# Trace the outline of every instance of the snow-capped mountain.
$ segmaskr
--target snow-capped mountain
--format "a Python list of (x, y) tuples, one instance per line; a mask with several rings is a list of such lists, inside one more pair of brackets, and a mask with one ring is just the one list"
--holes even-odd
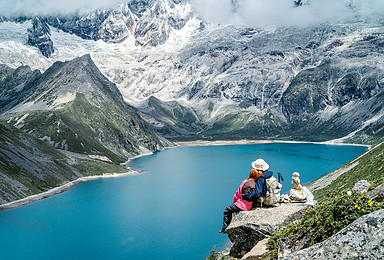
[[(0, 62), (14, 68), (24, 65), (44, 71), (57, 60), (65, 61), (89, 53), (104, 75), (117, 85), (126, 101), (140, 109), (151, 123), (166, 135), (177, 138), (186, 135), (193, 137), (238, 138), (270, 138), (285, 137), (309, 140), (325, 140), (341, 138), (345, 141), (363, 142), (376, 141), (384, 136), (383, 77), (383, 34), (382, 17), (341, 20), (309, 26), (282, 26), (263, 28), (245, 26), (240, 24), (214, 24), (204, 21), (197, 13), (189, 1), (153, 0), (135, 0), (112, 9), (96, 11), (83, 16), (47, 17), (39, 19), (46, 22), (51, 32), (45, 34), (53, 43), (54, 52), (47, 59), (38, 49), (27, 44), (28, 32), (33, 25), (33, 20), (18, 22), (8, 20), (0, 23)], [(312, 1), (295, 1), (291, 4), (297, 8), (306, 8)], [(232, 1), (235, 10), (241, 6), (241, 1)], [(187, 113), (190, 124), (181, 121)]]

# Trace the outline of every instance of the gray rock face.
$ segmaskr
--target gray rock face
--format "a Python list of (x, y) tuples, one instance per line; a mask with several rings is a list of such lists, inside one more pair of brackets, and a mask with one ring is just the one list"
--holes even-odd
[(357, 182), (352, 189), (352, 191), (362, 194), (360, 193), (365, 193), (369, 190), (368, 189), (371, 185), (368, 181), (364, 180), (361, 180)]
[(28, 32), (28, 43), (32, 46), (36, 46), (41, 52), (44, 56), (48, 58), (52, 55), (54, 51), (52, 39), (51, 41), (50, 36), (50, 29), (47, 23), (47, 20), (42, 18), (36, 17), (35, 17), (32, 22), (32, 27)]
[(84, 39), (93, 40), (102, 40), (106, 42), (112, 42), (116, 43), (121, 42), (131, 35), (135, 37), (137, 45), (150, 46), (156, 46), (165, 42), (169, 37), (171, 30), (176, 29), (181, 29), (185, 24), (188, 21), (176, 11), (168, 11), (175, 8), (175, 5), (181, 4), (181, 1), (174, 1), (168, 0), (163, 2), (148, 0), (134, 0), (123, 4), (113, 9), (95, 11), (87, 15), (79, 16), (75, 15), (62, 17), (48, 17), (47, 20), (50, 25), (69, 33), (74, 34)]
[(285, 226), (298, 219), (302, 216), (307, 208), (306, 205), (299, 203), (288, 203), (286, 204), (282, 204), (278, 207), (274, 207), (262, 208), (258, 207), (250, 211), (243, 211), (234, 215), (230, 225), (227, 229), (227, 233), (229, 238), (233, 244), (229, 254), (234, 257), (241, 257), (248, 252), (259, 242), (272, 234), (282, 226)]
[(328, 239), (309, 248), (291, 254), (283, 258), (288, 260), (303, 259), (384, 259), (384, 209), (383, 209), (361, 217), (357, 220), (333, 236)]
[(11, 108), (15, 105), (19, 103), (24, 99), (34, 90), (36, 86), (36, 82), (41, 75), (40, 71), (36, 70), (32, 71), (30, 67), (24, 66), (18, 68), (14, 70), (4, 65), (0, 66), (0, 83), (1, 92), (0, 93), (0, 114), (1, 114)]

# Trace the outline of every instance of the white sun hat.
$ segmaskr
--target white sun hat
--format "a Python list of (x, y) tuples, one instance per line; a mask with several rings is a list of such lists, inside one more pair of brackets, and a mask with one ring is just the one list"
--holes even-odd
[(263, 159), (257, 159), (257, 160), (252, 162), (251, 164), (253, 168), (259, 170), (264, 171), (268, 170), (269, 166)]

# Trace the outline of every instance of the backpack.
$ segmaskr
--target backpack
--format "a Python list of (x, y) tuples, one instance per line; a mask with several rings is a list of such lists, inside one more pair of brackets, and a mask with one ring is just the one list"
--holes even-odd
[(277, 206), (276, 204), (280, 202), (280, 193), (282, 186), (274, 176), (270, 177), (271, 178), (266, 179), (266, 194), (261, 195), (257, 200), (257, 201), (261, 203), (261, 207), (263, 204), (273, 206)]

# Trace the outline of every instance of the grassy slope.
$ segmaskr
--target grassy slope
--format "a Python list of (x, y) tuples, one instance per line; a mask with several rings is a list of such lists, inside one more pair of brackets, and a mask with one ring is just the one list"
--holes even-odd
[[(142, 132), (132, 129), (131, 120), (134, 120), (129, 113), (112, 103), (107, 103), (101, 108), (89, 103), (83, 94), (77, 93), (76, 99), (72, 102), (66, 104), (63, 108), (49, 111), (30, 111), (24, 120), (21, 129), (31, 134), (36, 138), (48, 137), (61, 149), (67, 149), (73, 152), (91, 154), (97, 154), (106, 156), (115, 163), (121, 163), (126, 161), (128, 157), (128, 151), (131, 155), (136, 155), (140, 153), (138, 142), (150, 135), (144, 127), (140, 125), (135, 126)], [(13, 124), (26, 113), (20, 113), (9, 122)]]
[(129, 171), (124, 167), (110, 163), (85, 158), (81, 159), (77, 157), (70, 157), (47, 145), (43, 142), (24, 133), (24, 132), (5, 124), (0, 124), (0, 204), (26, 197), (27, 196), (39, 193), (66, 183), (82, 176), (99, 175), (106, 173), (120, 173)]
[[(384, 181), (384, 141), (367, 151), (367, 152), (351, 161), (325, 176), (318, 179), (309, 184), (308, 188), (312, 190), (315, 197), (319, 202), (325, 199), (328, 193), (335, 191), (351, 190), (354, 185), (357, 181), (365, 179), (372, 184), (371, 189)], [(324, 181), (331, 178), (339, 173), (343, 173), (327, 186), (323, 188), (316, 188), (320, 183), (324, 183)]]

